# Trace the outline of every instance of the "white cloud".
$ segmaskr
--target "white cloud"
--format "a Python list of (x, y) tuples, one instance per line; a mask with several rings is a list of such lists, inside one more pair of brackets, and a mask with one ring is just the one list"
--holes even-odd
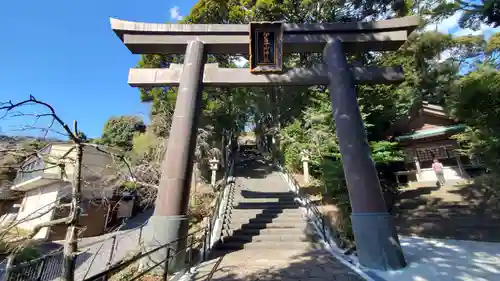
[(175, 20), (179, 21), (177, 20), (182, 20), (183, 18), (183, 17), (180, 13), (179, 7), (177, 6), (175, 6), (170, 9), (170, 15), (171, 19)]
[(481, 23), (480, 28), (477, 30), (472, 30), (468, 28), (466, 29), (460, 29), (456, 32), (452, 34), (455, 36), (477, 35), (483, 34), (486, 38), (490, 36), (491, 34), (495, 33), (500, 32), (500, 28), (499, 27), (495, 28), (493, 28), (487, 25)]
[[(439, 22), (425, 26), (424, 31), (436, 31), (445, 34), (450, 34), (455, 37), (459, 36), (474, 35), (483, 35), (487, 40), (489, 36), (495, 33), (500, 32), (500, 28), (493, 28), (485, 24), (481, 24), (479, 30), (473, 30), (468, 28), (464, 29), (460, 28), (458, 22), (462, 15), (462, 11), (459, 11), (447, 18), (446, 18)], [(441, 53), (438, 59), (438, 62), (442, 62), (446, 60), (452, 56), (451, 52), (447, 50)]]
[(435, 24), (430, 24), (426, 26), (424, 30), (427, 31), (436, 31), (447, 34), (449, 33), (458, 26), (458, 20), (459, 20), (461, 16), (461, 12), (458, 12), (453, 15)]
[(449, 17), (435, 24), (431, 24), (425, 27), (424, 31), (437, 31), (446, 34), (451, 34), (454, 36), (479, 35), (484, 34), (487, 38), (492, 34), (500, 31), (500, 27), (498, 28), (493, 28), (485, 24), (481, 23), (479, 30), (474, 30), (467, 28), (465, 29), (459, 28), (458, 22), (463, 12), (458, 10), (456, 13)]

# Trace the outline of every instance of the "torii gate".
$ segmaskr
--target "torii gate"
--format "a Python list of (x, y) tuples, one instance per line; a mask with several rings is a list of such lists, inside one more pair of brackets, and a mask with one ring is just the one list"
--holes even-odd
[[(154, 215), (148, 223), (154, 237), (149, 238), (154, 245), (164, 244), (185, 236), (188, 230), (187, 212), (196, 132), (201, 106), (203, 86), (227, 86), (328, 85), (346, 180), (352, 208), (352, 224), (360, 263), (369, 268), (386, 270), (406, 267), (406, 262), (400, 246), (392, 216), (387, 211), (376, 170), (374, 166), (356, 96), (355, 84), (399, 83), (405, 78), (401, 67), (352, 67), (348, 65), (344, 51), (395, 51), (407, 40), (408, 36), (419, 24), (419, 17), (405, 17), (388, 20), (365, 22), (311, 24), (256, 23), (246, 24), (158, 24), (133, 22), (111, 19), (112, 29), (133, 54), (185, 54), (183, 66), (173, 65), (166, 69), (130, 69), (128, 83), (135, 87), (179, 86), (178, 94), (164, 161)], [(205, 64), (206, 53), (217, 54), (250, 54), (250, 69), (231, 69), (219, 68), (217, 64)], [(323, 63), (307, 68), (283, 69), (283, 53), (323, 53)]]

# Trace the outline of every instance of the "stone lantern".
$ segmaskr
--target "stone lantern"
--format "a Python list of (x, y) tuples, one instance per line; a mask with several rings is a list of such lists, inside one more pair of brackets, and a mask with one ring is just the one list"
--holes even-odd
[(219, 161), (218, 159), (214, 157), (210, 161), (209, 159), (210, 169), (212, 171), (211, 176), (211, 184), (213, 188), (215, 188), (216, 178), (216, 174), (218, 169)]
[(307, 184), (308, 184), (310, 180), (309, 173), (308, 164), (310, 160), (309, 156), (309, 152), (307, 150), (303, 150), (301, 153), (301, 160), (303, 164), (303, 169), (304, 183)]

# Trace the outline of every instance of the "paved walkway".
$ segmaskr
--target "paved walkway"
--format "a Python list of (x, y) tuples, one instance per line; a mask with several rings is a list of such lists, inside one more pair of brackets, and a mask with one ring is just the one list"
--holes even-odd
[[(256, 248), (248, 247), (220, 256), (205, 262), (196, 268), (195, 273), (190, 276), (191, 280), (199, 281), (204, 280), (221, 281), (230, 280), (234, 281), (275, 280), (327, 280), (350, 281), (360, 281), (364, 280), (348, 267), (336, 259), (318, 243), (311, 242), (309, 247), (304, 247), (303, 243), (295, 248), (285, 248), (277, 244), (268, 248), (260, 246)], [(257, 193), (266, 191), (270, 194), (283, 191), (287, 187), (277, 172), (268, 168), (252, 169), (255, 165), (251, 163), (242, 168), (236, 170), (236, 182), (240, 191)], [(286, 243), (282, 245), (292, 245)]]
[(495, 281), (500, 280), (500, 243), (495, 243), (471, 241), (436, 239), (416, 237), (408, 237), (400, 236), (401, 243), (406, 258), (409, 264), (406, 268), (398, 271), (382, 272), (374, 271), (382, 280), (389, 281)]
[(331, 254), (324, 250), (285, 250), (244, 250), (233, 252), (221, 257), (205, 262), (197, 268), (196, 273), (192, 276), (192, 280), (232, 281), (277, 280), (327, 280), (350, 281), (360, 281), (365, 280), (331, 256)]

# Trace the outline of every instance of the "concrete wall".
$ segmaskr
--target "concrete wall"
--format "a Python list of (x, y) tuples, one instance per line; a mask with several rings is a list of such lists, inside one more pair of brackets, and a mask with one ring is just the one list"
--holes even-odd
[[(21, 222), (18, 226), (23, 229), (30, 230), (39, 223), (50, 221), (54, 215), (54, 210), (50, 210), (55, 204), (58, 196), (58, 192), (60, 188), (60, 184), (56, 183), (51, 185), (33, 189), (25, 192), (18, 215), (16, 220)], [(46, 239), (48, 235), (48, 228), (40, 230), (34, 238), (37, 239)]]
[[(82, 231), (79, 235), (79, 238), (96, 236), (104, 234), (105, 230), (105, 225), (108, 213), (112, 207), (108, 201), (89, 200), (85, 200), (82, 202), (84, 213), (80, 216), (79, 223), (82, 227)], [(59, 225), (51, 227), (49, 235), (48, 240), (52, 241), (65, 239), (67, 228), (65, 225)], [(55, 213), (55, 218), (61, 218), (67, 216), (69, 212), (68, 207)]]

